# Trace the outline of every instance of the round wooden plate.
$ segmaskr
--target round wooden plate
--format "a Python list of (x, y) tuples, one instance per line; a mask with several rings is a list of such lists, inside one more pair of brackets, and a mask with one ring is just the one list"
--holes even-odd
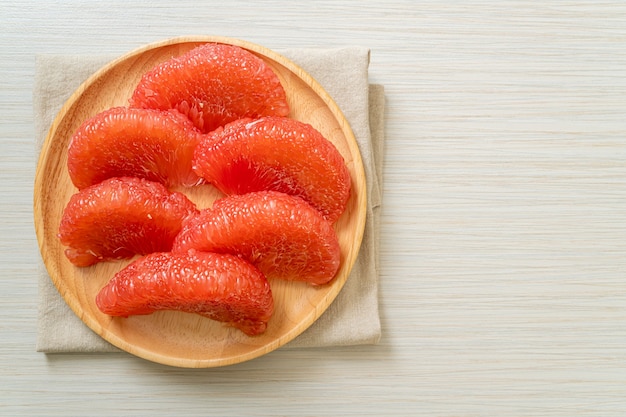
[[(138, 49), (108, 64), (88, 79), (67, 101), (54, 121), (42, 149), (37, 169), (34, 190), (34, 218), (39, 247), (50, 277), (69, 306), (84, 323), (107, 341), (127, 352), (151, 361), (174, 366), (199, 368), (229, 365), (255, 358), (286, 344), (309, 327), (328, 307), (343, 287), (358, 254), (364, 229), (366, 210), (366, 192), (364, 171), (357, 143), (348, 123), (333, 100), (315, 80), (302, 69), (284, 57), (266, 48), (244, 41), (220, 37), (187, 37), (168, 40)], [(67, 151), (70, 137), (82, 122), (95, 114), (113, 106), (127, 105), (132, 92), (143, 74), (157, 64), (187, 51), (206, 41), (238, 45), (264, 59), (275, 71), (286, 91), (291, 111), (290, 117), (309, 123), (333, 142), (345, 159), (352, 178), (352, 192), (345, 212), (335, 225), (342, 252), (342, 263), (337, 276), (330, 284), (315, 287), (302, 283), (270, 280), (275, 302), (275, 312), (264, 335), (250, 337), (235, 329), (197, 315), (172, 311), (164, 311), (145, 316), (113, 318), (101, 313), (95, 303), (95, 296), (114, 274), (131, 261), (106, 262), (85, 268), (75, 267), (67, 260), (57, 235), (62, 212), (69, 199), (77, 190), (72, 184), (67, 171)], [(180, 189), (201, 207), (209, 206), (220, 194), (209, 185), (195, 188)]]

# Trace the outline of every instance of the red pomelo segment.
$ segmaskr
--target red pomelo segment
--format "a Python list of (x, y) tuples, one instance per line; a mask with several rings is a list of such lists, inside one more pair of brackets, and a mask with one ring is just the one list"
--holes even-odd
[(138, 259), (116, 274), (97, 296), (96, 301), (98, 307), (103, 313), (113, 316), (145, 315), (161, 310), (175, 310), (199, 314), (217, 321), (228, 323), (249, 335), (264, 333), (274, 308), (271, 290), (266, 278), (260, 271), (249, 263), (237, 257), (230, 255), (190, 251), (189, 253), (154, 253)]
[(241, 119), (231, 123), (207, 135), (197, 147), (194, 155), (193, 166), (197, 174), (213, 184), (225, 194), (242, 194), (256, 191), (273, 190), (301, 197), (318, 210), (331, 222), (335, 222), (344, 211), (350, 194), (351, 183), (350, 174), (342, 157), (334, 145), (312, 126), (286, 117), (265, 117), (258, 119)]
[(243, 117), (255, 118), (268, 115), (287, 116), (289, 112), (285, 91), (273, 70), (260, 58), (237, 46), (209, 43), (195, 48), (180, 57), (173, 58), (157, 66), (143, 76), (130, 99), (131, 107), (151, 108), (164, 110), (173, 108), (188, 116), (202, 132), (209, 132), (222, 125)]
[(304, 281), (314, 284), (323, 284), (329, 282), (335, 275), (340, 265), (340, 247), (333, 226), (316, 210), (302, 199), (273, 191), (266, 191), (226, 197), (216, 201), (212, 208), (201, 211), (198, 215), (188, 218), (174, 243), (173, 251), (183, 252), (192, 249), (211, 252), (236, 254), (248, 260), (259, 268), (266, 276), (292, 280)]
[(174, 238), (180, 230), (184, 219), (197, 212), (195, 205), (183, 194), (176, 192), (170, 193), (162, 184), (137, 178), (126, 177), (122, 178), (112, 178), (82, 190), (72, 196), (63, 213), (59, 229), (59, 237), (62, 244), (69, 247), (65, 252), (69, 260), (77, 266), (88, 266), (101, 261), (128, 258), (138, 254), (167, 251), (171, 249)]
[(80, 189), (93, 185), (105, 179), (113, 177), (132, 176), (160, 182), (168, 186), (190, 186), (198, 184), (200, 180), (191, 168), (193, 153), (202, 136), (188, 118), (176, 111), (162, 111), (146, 109), (130, 109), (122, 107), (116, 107), (102, 112), (87, 121), (76, 131), (71, 140), (68, 151), (68, 167), (70, 176), (75, 186)]

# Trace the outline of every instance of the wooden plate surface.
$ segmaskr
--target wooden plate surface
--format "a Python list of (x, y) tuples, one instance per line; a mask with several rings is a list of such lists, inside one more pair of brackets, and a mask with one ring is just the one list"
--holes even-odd
[[(329, 306), (343, 287), (358, 254), (364, 229), (366, 210), (366, 192), (364, 171), (357, 143), (348, 123), (333, 100), (315, 80), (302, 69), (284, 57), (266, 48), (241, 40), (209, 36), (172, 39), (138, 49), (108, 64), (88, 79), (67, 101), (54, 121), (42, 149), (37, 169), (34, 191), (34, 212), (36, 233), (42, 257), (52, 280), (69, 306), (85, 324), (112, 344), (130, 353), (148, 360), (173, 366), (198, 368), (229, 365), (255, 358), (286, 344), (309, 327)], [(141, 76), (155, 65), (205, 42), (215, 42), (238, 45), (261, 57), (274, 69), (286, 91), (291, 110), (291, 117), (311, 124), (335, 144), (345, 160), (352, 177), (352, 191), (347, 210), (335, 225), (342, 252), (342, 263), (337, 276), (330, 284), (314, 287), (301, 283), (272, 280), (271, 285), (275, 301), (275, 312), (265, 333), (259, 336), (248, 337), (238, 330), (193, 314), (170, 311), (157, 312), (151, 315), (126, 318), (113, 318), (101, 313), (95, 303), (95, 296), (114, 274), (131, 261), (104, 262), (87, 268), (74, 267), (65, 257), (64, 248), (56, 238), (63, 209), (76, 189), (71, 182), (67, 170), (67, 151), (70, 138), (79, 125), (88, 118), (112, 106), (126, 105)], [(208, 184), (192, 189), (180, 189), (201, 207), (208, 207), (220, 194)]]

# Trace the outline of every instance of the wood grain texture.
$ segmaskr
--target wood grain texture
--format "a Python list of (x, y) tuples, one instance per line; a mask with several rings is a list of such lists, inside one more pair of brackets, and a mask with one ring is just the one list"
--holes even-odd
[[(626, 4), (620, 1), (466, 1), (264, 2), (257, 7), (248, 2), (149, 1), (88, 3), (43, 1), (39, 2), (8, 2), (0, 6), (0, 84), (2, 189), (0, 259), (0, 385), (0, 412), (10, 415), (170, 415), (182, 409), (188, 415), (242, 415), (619, 416), (626, 414), (626, 198), (626, 54)], [(383, 338), (379, 346), (276, 351), (254, 361), (221, 369), (195, 371), (170, 369), (123, 355), (41, 355), (34, 352), (36, 251), (31, 208), (34, 165), (30, 92), (36, 53), (105, 52), (120, 54), (145, 43), (189, 33), (208, 33), (247, 39), (271, 48), (361, 45), (371, 48), (370, 81), (385, 85), (387, 107), (381, 250), (381, 303)]]

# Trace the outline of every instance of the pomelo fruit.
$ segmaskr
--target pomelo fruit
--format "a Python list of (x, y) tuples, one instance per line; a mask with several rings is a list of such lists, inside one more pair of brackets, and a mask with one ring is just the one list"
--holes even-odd
[(238, 195), (231, 195), (215, 201), (211, 208), (203, 210), (186, 220), (180, 233), (175, 239), (172, 251), (185, 252), (190, 249), (210, 252), (235, 254), (257, 266), (269, 278), (303, 281), (317, 285), (331, 281), (337, 273), (340, 264), (341, 252), (336, 234), (330, 222), (323, 218), (320, 213), (301, 198), (274, 191), (263, 191)]
[(73, 183), (77, 188), (81, 189), (112, 177), (133, 176), (163, 183), (168, 187), (197, 185), (201, 180), (193, 171), (191, 165), (194, 150), (203, 135), (195, 127), (188, 118), (175, 110), (165, 111), (149, 109), (133, 109), (122, 107), (115, 107), (99, 113), (82, 124), (72, 137), (68, 150), (68, 170)]
[(96, 304), (103, 313), (113, 316), (145, 315), (161, 310), (175, 310), (198, 314), (220, 322), (224, 322), (241, 330), (248, 335), (256, 335), (265, 331), (268, 321), (272, 315), (274, 306), (271, 290), (266, 277), (250, 263), (232, 255), (190, 251), (185, 253), (153, 253), (134, 261), (115, 275), (100, 291), (96, 298)]
[(162, 184), (134, 177), (118, 177), (105, 180), (95, 185), (83, 189), (71, 197), (62, 214), (58, 235), (62, 244), (69, 247), (64, 252), (72, 263), (78, 266), (88, 266), (101, 261), (129, 258), (137, 254), (145, 254), (170, 250), (175, 236), (179, 233), (184, 219), (197, 212), (196, 206), (184, 194), (177, 192), (171, 192)]
[(199, 129), (205, 133), (234, 120), (245, 117), (255, 118), (267, 115), (285, 116), (289, 114), (289, 108), (284, 90), (277, 75), (263, 60), (252, 53), (238, 46), (215, 43), (208, 43), (199, 46), (182, 55), (163, 62), (144, 74), (133, 93), (130, 102), (131, 107), (150, 108), (165, 110), (173, 108), (188, 116)]
[(335, 146), (311, 125), (285, 117), (270, 116), (257, 119), (240, 119), (214, 131), (206, 135), (195, 150), (193, 161), (193, 168), (197, 174), (226, 194), (241, 194), (258, 191), (273, 190), (301, 197), (318, 210), (331, 222), (335, 222), (344, 211), (350, 194), (351, 184), (350, 174), (343, 158)]

